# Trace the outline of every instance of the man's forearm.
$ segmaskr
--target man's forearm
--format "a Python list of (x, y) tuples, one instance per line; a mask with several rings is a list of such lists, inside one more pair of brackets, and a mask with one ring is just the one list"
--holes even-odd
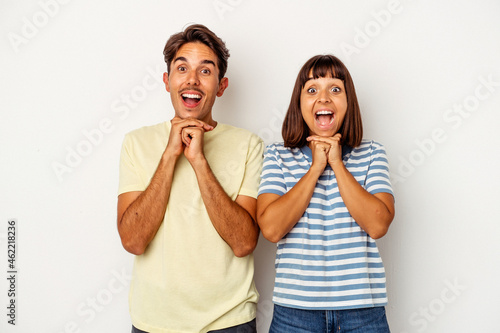
[(118, 229), (124, 247), (128, 251), (134, 254), (139, 255), (143, 253), (156, 234), (164, 218), (166, 208), (169, 198), (176, 158), (167, 156), (164, 154), (146, 190), (144, 191), (130, 203), (126, 202), (127, 198), (119, 198), (119, 206), (122, 199), (122, 205), (129, 204), (118, 221)]
[(252, 216), (249, 212), (228, 196), (214, 175), (207, 161), (204, 158), (192, 164), (196, 174), (202, 198), (212, 223), (219, 234), (231, 248), (236, 256), (241, 257), (245, 256), (253, 252), (257, 244), (259, 229), (257, 224), (254, 219), (255, 211)]

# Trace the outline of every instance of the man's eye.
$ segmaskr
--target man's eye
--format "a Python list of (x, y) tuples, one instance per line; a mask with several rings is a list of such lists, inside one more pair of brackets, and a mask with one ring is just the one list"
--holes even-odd
[(212, 72), (208, 69), (203, 69), (201, 72), (204, 74), (209, 74)]
[(186, 70), (187, 69), (183, 66), (179, 66), (178, 69), (178, 71), (182, 71), (181, 72)]
[(316, 91), (316, 89), (314, 88), (308, 88), (307, 91), (309, 93), (315, 93)]

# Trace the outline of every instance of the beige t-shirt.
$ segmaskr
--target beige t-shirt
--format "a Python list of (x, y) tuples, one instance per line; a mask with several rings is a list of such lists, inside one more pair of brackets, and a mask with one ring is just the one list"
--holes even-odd
[[(176, 164), (171, 191), (164, 219), (155, 237), (143, 254), (135, 258), (129, 298), (132, 322), (137, 328), (150, 332), (205, 332), (241, 324), (255, 318), (258, 294), (253, 281), (254, 269), (253, 254), (242, 258), (236, 257), (227, 243), (222, 239), (213, 226), (203, 203), (194, 170), (182, 154)], [(262, 165), (263, 143), (259, 137), (248, 131), (219, 123), (213, 130), (204, 134), (204, 153), (214, 174), (230, 198), (234, 201), (239, 194), (256, 198)], [(140, 128), (126, 135), (121, 152), (119, 194), (131, 191), (144, 191), (152, 178), (169, 138), (170, 121), (152, 126)]]

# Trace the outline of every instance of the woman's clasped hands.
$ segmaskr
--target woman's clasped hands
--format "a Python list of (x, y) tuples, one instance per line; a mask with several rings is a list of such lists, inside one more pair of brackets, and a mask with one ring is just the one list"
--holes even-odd
[(342, 147), (340, 143), (341, 137), (341, 133), (337, 133), (331, 137), (326, 137), (322, 136), (314, 135), (307, 137), (308, 142), (312, 152), (313, 160), (311, 168), (315, 167), (322, 172), (328, 163), (334, 170), (337, 165), (343, 164), (342, 159)]

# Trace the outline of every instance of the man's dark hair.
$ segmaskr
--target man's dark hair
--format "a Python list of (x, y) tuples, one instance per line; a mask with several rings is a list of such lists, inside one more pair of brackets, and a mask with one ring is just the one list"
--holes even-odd
[(205, 26), (200, 24), (194, 24), (187, 27), (184, 31), (171, 35), (165, 46), (163, 54), (164, 54), (164, 59), (167, 65), (167, 72), (170, 73), (170, 65), (179, 49), (186, 43), (195, 42), (193, 43), (199, 42), (204, 44), (210, 48), (216, 55), (218, 59), (217, 65), (219, 72), (219, 82), (224, 76), (227, 69), (227, 61), (230, 55), (229, 52), (224, 43), (219, 37)]
[(347, 100), (347, 109), (345, 117), (339, 131), (342, 135), (341, 144), (356, 147), (360, 145), (363, 135), (363, 129), (360, 110), (352, 78), (346, 66), (336, 57), (332, 55), (317, 55), (308, 60), (300, 70), (296, 80), (288, 110), (283, 123), (282, 134), (285, 146), (292, 148), (305, 146), (308, 143), (306, 139), (309, 135), (309, 129), (303, 118), (300, 106), (300, 100), (301, 92), (305, 84), (311, 77), (314, 79), (325, 77), (337, 78), (343, 81), (346, 90)]

